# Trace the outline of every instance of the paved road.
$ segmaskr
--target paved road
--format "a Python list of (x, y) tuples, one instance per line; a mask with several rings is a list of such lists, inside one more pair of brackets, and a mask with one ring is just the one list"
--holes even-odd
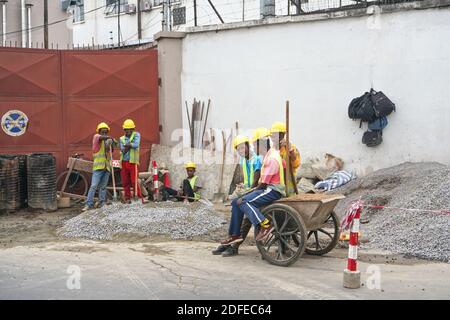
[[(356, 290), (344, 289), (342, 285), (342, 271), (346, 265), (344, 249), (337, 249), (325, 257), (305, 256), (292, 266), (287, 268), (273, 266), (261, 260), (255, 247), (243, 246), (239, 257), (224, 258), (210, 255), (214, 243), (181, 241), (140, 244), (117, 244), (88, 241), (79, 241), (67, 243), (48, 243), (38, 246), (0, 249), (0, 299), (437, 299), (450, 299), (450, 264), (410, 260), (407, 264), (384, 264), (386, 260), (396, 263), (395, 258), (361, 252), (367, 262), (360, 263), (364, 287)], [(380, 284), (377, 290), (377, 278)]]

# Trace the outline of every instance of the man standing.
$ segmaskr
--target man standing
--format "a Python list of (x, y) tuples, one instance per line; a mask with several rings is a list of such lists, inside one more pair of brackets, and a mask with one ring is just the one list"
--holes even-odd
[[(271, 138), (274, 144), (275, 148), (279, 150), (280, 155), (283, 161), (287, 162), (288, 158), (286, 142), (285, 136), (286, 134), (286, 124), (282, 122), (275, 122), (271, 128)], [(300, 166), (301, 159), (300, 154), (298, 150), (294, 144), (290, 144), (290, 155), (289, 153), (290, 161), (290, 167), (292, 171), (295, 180), (297, 170)], [(291, 178), (291, 174), (286, 169), (285, 174), (286, 179), (288, 188), (288, 196), (295, 195), (294, 182)]]
[(142, 197), (140, 187), (137, 181), (138, 177), (139, 154), (140, 148), (140, 134), (135, 131), (135, 125), (132, 119), (126, 119), (123, 124), (123, 128), (126, 134), (119, 138), (121, 154), (120, 158), (121, 162), (121, 180), (125, 195), (124, 203), (131, 203), (131, 186), (133, 186), (134, 195), (142, 199), (143, 204), (149, 202)]
[[(250, 147), (249, 137), (238, 135), (233, 139), (233, 146), (240, 157), (239, 164), (242, 171), (243, 177), (244, 192), (247, 192), (258, 185), (262, 163), (261, 156), (258, 156)], [(238, 250), (242, 242), (238, 242), (231, 245), (221, 245), (216, 249), (211, 252), (215, 255), (221, 254), (224, 257), (230, 257), (238, 254)], [(248, 218), (244, 218), (241, 227), (241, 237), (245, 240), (251, 228), (252, 224)], [(236, 204), (237, 199), (234, 199), (232, 203)]]
[(110, 162), (111, 160), (109, 150), (110, 146), (112, 146), (115, 140), (108, 135), (110, 128), (106, 123), (102, 122), (97, 127), (97, 134), (94, 135), (92, 148), (93, 152), (93, 171), (91, 185), (88, 194), (85, 207), (83, 208), (83, 212), (94, 208), (94, 196), (98, 188), (99, 190), (99, 207), (103, 206), (106, 201), (106, 189), (109, 179), (111, 169)]
[(256, 153), (265, 157), (264, 159), (261, 171), (261, 178), (255, 190), (232, 202), (232, 214), (229, 229), (229, 238), (221, 242), (222, 245), (229, 245), (243, 241), (240, 231), (244, 215), (249, 219), (254, 227), (259, 229), (259, 233), (256, 237), (256, 241), (261, 241), (269, 235), (274, 229), (270, 221), (260, 212), (259, 208), (278, 200), (285, 195), (283, 164), (280, 156), (278, 150), (271, 148), (270, 137), (270, 131), (265, 128), (260, 128), (255, 130), (253, 137)]

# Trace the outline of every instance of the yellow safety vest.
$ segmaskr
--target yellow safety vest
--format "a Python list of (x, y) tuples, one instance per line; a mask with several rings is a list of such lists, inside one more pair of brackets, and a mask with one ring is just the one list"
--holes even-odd
[[(190, 179), (188, 179), (191, 187), (192, 189), (193, 190), (194, 190), (194, 186), (195, 187), (198, 176), (194, 176)], [(195, 200), (199, 200), (200, 198), (200, 194), (198, 192), (194, 192), (194, 198)]]
[[(271, 185), (275, 190), (279, 192), (284, 196), (286, 196), (285, 187), (285, 180), (283, 166), (282, 159), (278, 151), (274, 150), (270, 150), (269, 156), (265, 158), (263, 162), (270, 160), (268, 159), (273, 159), (277, 161), (279, 165), (280, 184), (272, 184)], [(261, 169), (261, 177), (264, 176), (264, 162)]]
[[(139, 164), (139, 149), (140, 151), (139, 145), (137, 149), (131, 148), (129, 149), (130, 157), (130, 158), (129, 162), (133, 164)], [(126, 137), (125, 135), (121, 137), (120, 138), (122, 145), (125, 145), (126, 143)], [(134, 130), (130, 137), (130, 144), (133, 139), (135, 135), (135, 131)], [(120, 160), (122, 161), (123, 159), (123, 153), (121, 152)]]
[[(253, 186), (254, 180), (254, 172), (253, 167), (256, 161), (258, 156), (257, 155), (253, 155), (253, 157), (247, 161), (246, 161), (245, 157), (241, 157), (241, 162), (240, 164), (242, 168), (244, 181), (244, 185), (245, 189), (249, 189)], [(250, 175), (249, 176), (248, 171), (250, 171)]]
[[(292, 170), (294, 178), (296, 177), (297, 168), (300, 166), (300, 155), (294, 144), (291, 144), (295, 151), (296, 149), (297, 158), (295, 159), (291, 159), (291, 164), (290, 169)], [(288, 191), (288, 196), (291, 196), (295, 194), (295, 191), (293, 182), (290, 176), (290, 174), (286, 168), (287, 181)], [(288, 148), (284, 147), (280, 150), (280, 155), (283, 160), (287, 163), (288, 159), (288, 155), (286, 151), (287, 149)], [(297, 167), (294, 166), (297, 165)]]
[(108, 156), (106, 154), (104, 141), (100, 141), (100, 148), (98, 152), (94, 153), (93, 154), (93, 170), (105, 170), (105, 169), (109, 171), (111, 170), (110, 165), (110, 160)]

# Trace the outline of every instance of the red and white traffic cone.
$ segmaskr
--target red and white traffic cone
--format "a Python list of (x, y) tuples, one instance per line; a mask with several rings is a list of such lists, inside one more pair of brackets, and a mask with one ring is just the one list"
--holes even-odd
[(158, 170), (157, 165), (155, 160), (152, 161), (153, 173), (154, 193), (154, 201), (159, 201), (159, 192), (158, 175)]
[(357, 253), (359, 241), (358, 237), (359, 235), (360, 217), (362, 206), (359, 206), (356, 210), (355, 216), (352, 221), (350, 232), (349, 247), (348, 256), (347, 269), (344, 270), (344, 277), (343, 286), (347, 288), (360, 288), (360, 272), (357, 268)]

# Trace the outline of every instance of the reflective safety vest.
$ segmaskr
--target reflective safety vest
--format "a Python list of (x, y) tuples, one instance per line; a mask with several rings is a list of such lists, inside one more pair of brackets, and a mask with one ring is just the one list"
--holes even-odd
[[(133, 164), (139, 164), (139, 149), (140, 151), (139, 145), (137, 149), (131, 148), (129, 150), (130, 158), (129, 162)], [(125, 135), (121, 137), (120, 136), (120, 140), (123, 146), (124, 145), (126, 144), (126, 137)], [(130, 142), (130, 144), (135, 136), (135, 131), (133, 131), (129, 139)], [(121, 152), (120, 160), (123, 161), (123, 153)]]
[(94, 153), (93, 154), (93, 170), (105, 170), (105, 169), (109, 171), (111, 170), (109, 157), (106, 154), (105, 145), (105, 141), (100, 141), (100, 148), (98, 152)]
[(245, 189), (249, 189), (253, 186), (254, 182), (254, 166), (257, 160), (258, 160), (257, 155), (252, 155), (254, 156), (247, 161), (245, 157), (241, 157), (240, 163), (243, 173), (244, 181), (244, 185)]
[[(194, 186), (195, 187), (198, 176), (194, 176), (190, 179), (188, 179), (191, 187), (192, 189), (193, 190), (194, 190)], [(199, 200), (200, 198), (200, 194), (198, 192), (194, 192), (194, 198), (195, 200)]]
[[(268, 154), (264, 160), (267, 161), (270, 159), (273, 159), (277, 161), (279, 166), (279, 170), (280, 182), (279, 184), (271, 184), (271, 185), (275, 190), (279, 192), (284, 196), (286, 196), (285, 187), (285, 180), (283, 166), (282, 159), (278, 151), (271, 149)], [(263, 165), (261, 169), (261, 176), (264, 176), (264, 162)]]
[[(295, 159), (291, 159), (291, 164), (290, 169), (292, 170), (294, 178), (296, 177), (296, 173), (298, 168), (300, 165), (300, 155), (297, 149), (293, 143), (292, 147), (296, 156)], [(288, 196), (294, 195), (295, 193), (294, 185), (290, 175), (286, 167), (287, 184), (288, 188)], [(280, 155), (283, 160), (287, 163), (288, 159), (288, 155), (286, 151), (287, 149), (288, 148), (284, 147), (280, 149)]]

